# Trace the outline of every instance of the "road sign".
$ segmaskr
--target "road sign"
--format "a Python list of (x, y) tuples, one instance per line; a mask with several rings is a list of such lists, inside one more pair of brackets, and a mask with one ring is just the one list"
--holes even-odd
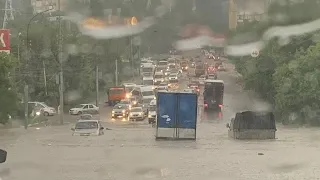
[(251, 53), (251, 56), (254, 57), (258, 57), (259, 55), (259, 50), (258, 49), (254, 49)]
[(132, 41), (133, 45), (138, 46), (142, 45), (141, 44), (141, 37), (140, 36), (136, 36), (134, 37), (133, 37)]
[(10, 30), (8, 29), (0, 29), (0, 52), (5, 52), (10, 53)]

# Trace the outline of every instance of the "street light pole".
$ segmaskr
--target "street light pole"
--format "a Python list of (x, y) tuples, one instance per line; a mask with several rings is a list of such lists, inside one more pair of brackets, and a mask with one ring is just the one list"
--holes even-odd
[(60, 124), (63, 124), (64, 122), (64, 98), (63, 91), (64, 87), (63, 72), (63, 68), (62, 51), (62, 36), (61, 13), (61, 0), (58, 0), (58, 9), (59, 13), (58, 20), (59, 25), (58, 42), (58, 58), (60, 65), (60, 85), (59, 93), (60, 97)]
[[(33, 18), (35, 18), (39, 15), (44, 13), (53, 9), (53, 7), (51, 6), (49, 6), (49, 9), (42, 11), (34, 15), (29, 21), (27, 25), (27, 31), (26, 38), (27, 42), (26, 46), (27, 50), (27, 54), (29, 51), (29, 31), (31, 22), (35, 19)], [(29, 60), (29, 57), (26, 58)]]
[[(49, 9), (45, 10), (34, 15), (29, 21), (27, 25), (27, 31), (26, 38), (27, 42), (26, 47), (27, 49), (26, 54), (27, 52), (27, 57), (26, 68), (28, 65), (30, 57), (29, 52), (29, 44), (30, 46), (29, 37), (29, 31), (31, 22), (35, 19), (34, 18), (41, 14), (42, 14), (53, 9), (52, 5), (51, 7), (50, 5)], [(28, 117), (29, 115), (28, 110), (29, 112), (28, 106), (28, 102), (29, 90), (28, 92), (29, 87), (27, 83), (25, 81), (24, 93), (24, 97), (25, 115), (25, 121), (24, 125), (26, 130), (28, 127)], [(20, 45), (18, 48), (18, 58), (20, 62)], [(19, 32), (19, 36), (21, 35)], [(19, 42), (20, 44), (20, 40), (19, 38)]]

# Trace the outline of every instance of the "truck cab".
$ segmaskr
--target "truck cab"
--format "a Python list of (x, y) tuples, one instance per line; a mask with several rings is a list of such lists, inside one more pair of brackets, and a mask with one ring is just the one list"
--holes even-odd
[(205, 67), (203, 63), (199, 63), (195, 65), (195, 73), (196, 77), (198, 77), (205, 74)]
[(121, 101), (121, 100), (126, 98), (127, 93), (124, 87), (113, 87), (109, 89), (107, 93), (108, 95), (108, 103), (110, 106), (114, 106), (117, 103)]
[(221, 109), (223, 105), (224, 87), (224, 82), (221, 80), (216, 80), (206, 79), (204, 85), (204, 90), (203, 94), (204, 100), (204, 109), (206, 110), (221, 111)]

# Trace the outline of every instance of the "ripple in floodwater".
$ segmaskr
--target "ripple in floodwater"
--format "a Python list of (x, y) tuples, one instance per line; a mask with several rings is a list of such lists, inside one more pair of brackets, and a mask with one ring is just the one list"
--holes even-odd
[(148, 167), (144, 167), (146, 168), (140, 168), (135, 171), (135, 173), (136, 175), (141, 176), (145, 178), (151, 178), (149, 179), (153, 178), (162, 177), (162, 174), (161, 169)]

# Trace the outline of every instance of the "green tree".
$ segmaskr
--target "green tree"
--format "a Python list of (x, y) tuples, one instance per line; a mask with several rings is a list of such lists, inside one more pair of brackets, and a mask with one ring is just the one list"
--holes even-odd
[[(274, 105), (278, 119), (285, 123), (294, 123), (320, 125), (318, 118), (318, 104), (317, 97), (319, 93), (315, 92), (318, 87), (319, 74), (317, 69), (320, 64), (316, 59), (319, 58), (319, 45), (314, 40), (314, 31), (313, 33), (305, 34), (291, 38), (287, 43), (279, 45), (282, 39), (275, 38), (267, 43), (265, 47), (261, 51), (258, 57), (254, 58), (249, 56), (241, 57), (234, 57), (230, 59), (235, 63), (237, 71), (243, 75), (246, 87), (255, 91)], [(267, 29), (273, 26), (278, 25), (286, 26), (309, 22), (320, 17), (318, 10), (320, 6), (316, 1), (311, 0), (294, 3), (288, 3), (285, 5), (279, 5), (277, 2), (271, 5), (268, 12), (268, 16), (273, 18), (266, 22), (251, 22), (238, 27), (235, 32), (230, 32), (231, 42), (238, 44), (257, 41)], [(276, 17), (280, 15), (284, 18), (280, 21)], [(248, 31), (251, 37), (248, 39)], [(304, 11), (308, 8), (308, 12)]]
[(17, 107), (17, 103), (18, 99), (17, 98), (17, 94), (15, 90), (14, 83), (13, 81), (15, 64), (16, 62), (14, 57), (5, 53), (0, 53), (0, 97), (1, 101), (0, 110), (0, 123), (3, 124), (7, 123), (9, 119), (9, 115), (14, 115), (16, 111)]

